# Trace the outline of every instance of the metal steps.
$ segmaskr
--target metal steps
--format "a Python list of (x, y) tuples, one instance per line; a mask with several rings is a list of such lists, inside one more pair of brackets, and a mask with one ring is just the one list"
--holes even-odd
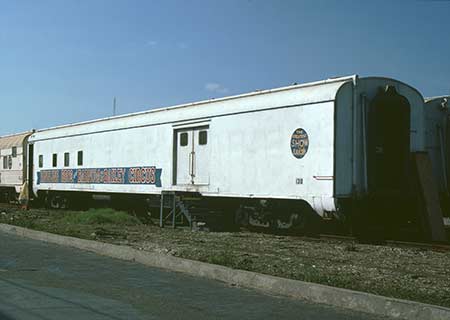
[[(171, 221), (171, 225), (174, 229), (178, 225), (182, 225), (187, 222), (190, 227), (192, 227), (192, 217), (189, 208), (182, 200), (180, 195), (175, 192), (162, 192), (161, 196), (160, 205), (160, 227), (164, 227), (167, 221), (169, 220)], [(166, 208), (166, 212), (164, 212)]]

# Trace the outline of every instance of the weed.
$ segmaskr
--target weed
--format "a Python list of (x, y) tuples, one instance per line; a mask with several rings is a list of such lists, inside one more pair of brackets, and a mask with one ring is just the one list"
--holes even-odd
[(65, 222), (69, 224), (83, 224), (87, 225), (98, 224), (107, 224), (124, 225), (128, 226), (142, 224), (136, 217), (130, 215), (123, 211), (117, 211), (113, 209), (107, 208), (99, 208), (97, 209), (89, 209), (88, 211), (80, 212), (74, 212), (70, 214), (65, 215), (61, 218), (62, 222)]

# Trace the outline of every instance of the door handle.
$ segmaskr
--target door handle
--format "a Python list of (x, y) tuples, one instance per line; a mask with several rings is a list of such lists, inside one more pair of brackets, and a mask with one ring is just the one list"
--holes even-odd
[(193, 169), (192, 156), (192, 152), (190, 152), (189, 155), (189, 174), (191, 177), (193, 173)]
[(196, 153), (193, 152), (189, 153), (189, 173), (191, 177), (191, 184), (194, 184), (194, 179), (195, 175), (194, 172), (194, 162), (195, 154)]
[(195, 163), (195, 152), (196, 151), (192, 152), (192, 176), (195, 177), (195, 170), (196, 172)]
[(195, 152), (191, 152), (189, 155), (189, 173), (193, 178), (195, 175), (195, 157)]

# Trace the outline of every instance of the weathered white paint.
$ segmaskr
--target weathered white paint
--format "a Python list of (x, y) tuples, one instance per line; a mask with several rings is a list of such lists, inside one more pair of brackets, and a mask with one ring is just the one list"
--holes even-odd
[[(75, 190), (97, 192), (115, 192), (147, 194), (157, 194), (164, 190), (201, 192), (204, 196), (304, 199), (319, 213), (335, 210), (335, 197), (351, 197), (353, 180), (357, 183), (356, 188), (362, 190), (364, 183), (363, 175), (362, 126), (360, 95), (364, 93), (369, 99), (374, 97), (379, 87), (387, 84), (395, 86), (398, 92), (406, 97), (411, 105), (412, 150), (424, 149), (422, 134), (423, 97), (412, 88), (393, 79), (375, 78), (363, 78), (356, 81), (357, 77), (353, 76), (313, 83), (257, 92), (243, 95), (155, 110), (42, 130), (33, 134), (29, 140), (34, 146), (34, 172), (33, 188), (35, 193), (39, 190)], [(45, 183), (36, 185), (36, 172), (43, 169), (53, 169), (51, 159), (53, 152), (58, 154), (58, 169), (63, 169), (64, 152), (70, 152), (70, 168), (77, 168), (76, 155), (80, 149), (84, 152), (83, 168), (154, 166), (162, 169), (162, 187), (147, 185), (78, 184)], [(198, 139), (197, 127), (208, 125), (208, 142), (206, 146), (192, 145), (199, 156), (194, 165), (199, 180), (189, 184), (192, 163), (188, 154), (172, 144), (183, 129), (188, 133), (194, 144)], [(290, 144), (292, 133), (299, 128), (303, 128), (309, 136), (309, 150), (301, 160), (293, 156)], [(44, 156), (44, 168), (38, 168), (39, 154)], [(174, 170), (178, 170), (176, 182), (174, 184)], [(179, 157), (175, 165), (174, 158)]]

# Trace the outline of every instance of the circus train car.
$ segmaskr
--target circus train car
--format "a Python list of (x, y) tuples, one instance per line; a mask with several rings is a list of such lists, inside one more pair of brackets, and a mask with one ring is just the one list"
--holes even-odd
[(27, 178), (27, 142), (31, 132), (24, 132), (0, 137), (0, 202), (6, 202), (15, 201), (20, 193)]
[(414, 198), (408, 188), (411, 168), (409, 164), (411, 152), (425, 151), (423, 111), (423, 98), (419, 92), (407, 84), (389, 78), (350, 76), (203, 101), (39, 130), (33, 133), (29, 140), (30, 160), (33, 167), (30, 184), (32, 194), (39, 199), (43, 199), (53, 207), (65, 207), (76, 197), (105, 196), (118, 199), (130, 198), (147, 203), (158, 205), (162, 194), (180, 195), (177, 201), (195, 197), (198, 208), (202, 204), (210, 208), (226, 208), (227, 214), (235, 216), (237, 222), (259, 226), (291, 229), (304, 226), (310, 216), (325, 220), (348, 219), (348, 212), (364, 212), (374, 203), (384, 203), (378, 206), (373, 219), (354, 214), (356, 220), (369, 225), (387, 217), (391, 223), (410, 221), (409, 217), (402, 216), (400, 209)]

